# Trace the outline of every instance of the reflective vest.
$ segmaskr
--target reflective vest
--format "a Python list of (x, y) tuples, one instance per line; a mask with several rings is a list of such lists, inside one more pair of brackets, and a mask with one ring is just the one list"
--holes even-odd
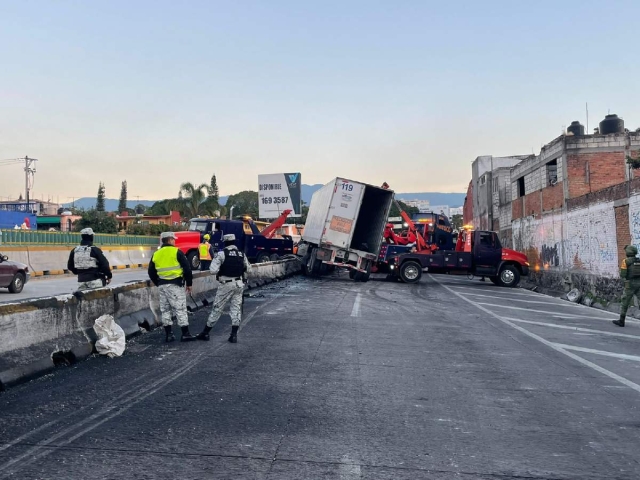
[(79, 246), (74, 248), (74, 265), (75, 269), (79, 270), (83, 270), (94, 269), (98, 268), (98, 264), (97, 259), (91, 256), (92, 246)]
[(183, 270), (178, 260), (178, 255), (179, 249), (173, 246), (164, 246), (155, 252), (152, 258), (156, 268), (159, 278), (163, 280), (173, 280), (183, 276)]
[(201, 243), (199, 246), (199, 256), (200, 260), (212, 260), (212, 258), (210, 252), (210, 244), (206, 243)]
[(231, 278), (237, 278), (242, 277), (245, 271), (244, 258), (244, 254), (235, 248), (228, 247), (223, 250), (225, 255), (225, 259), (219, 271), (219, 276), (223, 276)]

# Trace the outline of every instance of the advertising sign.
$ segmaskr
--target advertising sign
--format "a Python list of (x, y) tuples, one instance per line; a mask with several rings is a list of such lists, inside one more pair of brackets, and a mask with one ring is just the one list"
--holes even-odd
[(269, 174), (259, 175), (258, 179), (259, 183), (259, 217), (265, 219), (277, 218), (284, 210), (288, 209), (293, 210), (289, 217), (301, 217), (301, 173), (280, 173), (278, 174)]

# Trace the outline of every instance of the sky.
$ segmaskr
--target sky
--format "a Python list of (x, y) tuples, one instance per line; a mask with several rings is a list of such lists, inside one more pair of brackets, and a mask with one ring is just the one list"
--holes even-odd
[[(473, 160), (479, 155), (512, 155), (536, 153), (575, 120), (586, 122), (585, 105), (588, 101), (590, 132), (608, 112), (621, 115), (630, 131), (640, 127), (640, 102), (638, 48), (640, 1), (525, 2), (503, 1), (269, 1), (116, 1), (0, 1), (0, 160), (29, 156), (38, 159), (32, 196), (63, 202), (83, 196), (96, 196), (99, 182), (105, 183), (107, 197), (118, 198), (122, 180), (128, 183), (129, 199), (158, 199), (176, 197), (181, 182), (207, 183), (215, 172), (222, 195), (257, 189), (258, 173), (301, 172), (303, 184), (325, 183), (338, 176), (374, 184), (386, 181), (398, 192), (466, 192)], [(24, 175), (19, 164), (0, 166), (0, 197), (16, 198), (24, 190)]]

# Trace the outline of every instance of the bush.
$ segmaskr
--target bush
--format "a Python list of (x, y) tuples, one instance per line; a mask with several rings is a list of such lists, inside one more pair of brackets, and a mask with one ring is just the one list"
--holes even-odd
[(134, 235), (159, 236), (162, 232), (169, 231), (181, 231), (185, 229), (184, 227), (180, 226), (169, 226), (165, 224), (161, 224), (157, 225), (153, 224), (134, 224), (127, 227), (126, 234)]

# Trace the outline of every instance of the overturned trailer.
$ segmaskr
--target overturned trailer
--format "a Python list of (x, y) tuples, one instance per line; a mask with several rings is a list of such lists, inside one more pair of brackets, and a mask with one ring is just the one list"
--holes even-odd
[(301, 257), (304, 275), (319, 275), (323, 270), (323, 266), (347, 268), (351, 278), (357, 281), (368, 281), (373, 263), (375, 262), (381, 245), (383, 234), (393, 199), (393, 191), (375, 186), (341, 178), (337, 178), (314, 193), (310, 204), (306, 222), (297, 253)]

